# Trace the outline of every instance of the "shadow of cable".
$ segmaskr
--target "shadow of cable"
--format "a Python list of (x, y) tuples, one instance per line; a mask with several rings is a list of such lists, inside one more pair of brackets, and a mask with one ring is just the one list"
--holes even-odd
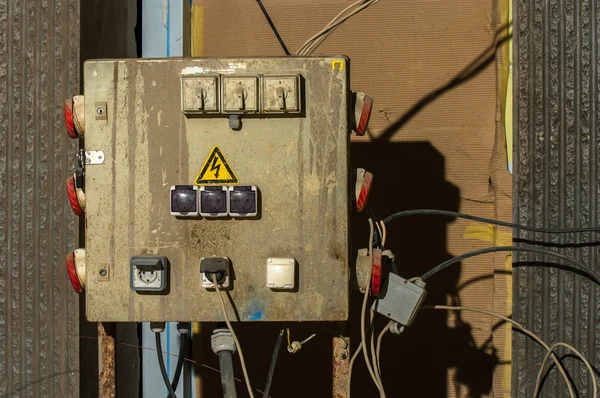
[(403, 115), (398, 119), (386, 127), (378, 137), (372, 138), (376, 141), (389, 141), (392, 136), (424, 108), (429, 104), (447, 92), (460, 85), (467, 82), (477, 76), (482, 72), (496, 60), (496, 53), (499, 47), (506, 43), (513, 36), (509, 33), (510, 24), (505, 24), (498, 29), (495, 34), (493, 43), (488, 47), (484, 51), (447, 83), (431, 92), (423, 97), (416, 103)]

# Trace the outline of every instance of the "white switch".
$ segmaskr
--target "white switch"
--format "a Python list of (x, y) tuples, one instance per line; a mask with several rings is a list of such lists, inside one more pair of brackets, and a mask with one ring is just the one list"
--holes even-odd
[(299, 87), (299, 75), (294, 76), (263, 76), (263, 83), (262, 109), (266, 112), (271, 113), (296, 112), (300, 112)]
[(257, 77), (239, 76), (223, 76), (223, 111), (230, 113), (252, 113), (258, 111), (258, 90)]
[(295, 287), (295, 283), (296, 263), (294, 258), (268, 258), (266, 266), (266, 284), (268, 288), (275, 289), (293, 290)]
[(219, 80), (218, 76), (201, 76), (193, 75), (185, 76), (182, 76), (182, 111), (186, 114), (191, 114), (214, 113), (219, 112), (219, 103), (218, 99), (219, 91)]

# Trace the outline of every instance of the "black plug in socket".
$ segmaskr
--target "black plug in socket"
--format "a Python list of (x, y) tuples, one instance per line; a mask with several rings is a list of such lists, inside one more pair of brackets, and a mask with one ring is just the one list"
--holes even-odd
[(228, 284), (229, 263), (231, 263), (227, 257), (209, 257), (207, 258), (202, 258), (200, 262), (200, 272), (204, 275), (203, 282), (203, 287), (212, 287), (213, 281), (213, 275), (216, 277), (218, 285), (223, 285)]

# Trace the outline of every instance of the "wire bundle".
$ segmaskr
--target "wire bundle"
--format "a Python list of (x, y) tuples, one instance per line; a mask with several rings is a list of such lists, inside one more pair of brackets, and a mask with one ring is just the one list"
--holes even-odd
[[(371, 273), (371, 268), (367, 276), (361, 315), (361, 341), (350, 361), (348, 379), (347, 394), (350, 398), (352, 373), (353, 365), (362, 350), (370, 375), (380, 394), (381, 398), (385, 397), (380, 368), (380, 350), (383, 337), (387, 332), (394, 328), (395, 322), (389, 322), (378, 335), (376, 349), (374, 343), (374, 311), (371, 309), (370, 328), (365, 325), (366, 306), (370, 289)], [(453, 212), (427, 209), (409, 210), (393, 214), (380, 223), (376, 223), (377, 229), (376, 234), (373, 221), (374, 215), (370, 211), (369, 225), (370, 229), (369, 242), (369, 256), (373, 251), (373, 240), (377, 243), (378, 237), (382, 237), (379, 246), (383, 249), (387, 235), (385, 225), (397, 218), (415, 215), (433, 215), (458, 217), (491, 224), (536, 232), (551, 233), (565, 233), (600, 232), (600, 227), (565, 229), (548, 229), (525, 226)], [(471, 311), (496, 317), (512, 324), (514, 328), (519, 330), (533, 339), (546, 349), (547, 353), (543, 361), (537, 378), (534, 396), (536, 398), (540, 392), (542, 375), (548, 361), (551, 358), (565, 380), (571, 398), (575, 396), (572, 383), (559, 359), (554, 352), (557, 347), (565, 347), (577, 355), (587, 367), (593, 382), (593, 396), (597, 396), (597, 381), (591, 365), (585, 357), (573, 347), (565, 343), (560, 342), (555, 344), (551, 347), (538, 336), (513, 320), (493, 312), (475, 308), (460, 306), (446, 306), (438, 305), (430, 308), (441, 310)], [(596, 283), (600, 285), (600, 276), (585, 264), (570, 257), (552, 251), (534, 247), (524, 246), (496, 246), (472, 251), (444, 262), (433, 268), (421, 277), (411, 278), (409, 282), (418, 279), (425, 280), (453, 264), (467, 258), (488, 253), (503, 251), (508, 252), (517, 251), (530, 252), (553, 256), (568, 263), (571, 268), (587, 276)], [(367, 330), (370, 330), (370, 356), (368, 352), (367, 340)]]
[(304, 56), (311, 55), (320, 45), (324, 41), (343, 23), (350, 18), (365, 9), (379, 1), (380, 0), (358, 0), (347, 7), (339, 13), (320, 31), (309, 39), (297, 50), (296, 55)]

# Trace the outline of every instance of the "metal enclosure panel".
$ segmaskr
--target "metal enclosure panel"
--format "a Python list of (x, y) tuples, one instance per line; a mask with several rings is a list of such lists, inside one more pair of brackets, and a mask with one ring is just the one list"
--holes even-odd
[[(348, 315), (348, 100), (348, 61), (344, 58), (287, 58), (224, 59), (132, 60), (86, 62), (84, 70), (84, 83), (86, 103), (86, 149), (105, 151), (105, 164), (86, 166), (86, 194), (87, 318), (96, 321), (220, 321), (222, 316), (216, 294), (202, 289), (199, 270), (200, 258), (211, 256), (230, 257), (233, 270), (234, 286), (230, 293), (235, 309), (228, 305), (230, 318), (248, 321), (292, 321), (345, 320)], [(181, 112), (181, 70), (193, 66), (224, 73), (257, 74), (302, 74), (305, 115), (262, 117), (243, 116), (241, 132), (230, 130), (226, 117), (186, 117)], [(178, 219), (169, 214), (169, 190), (171, 185), (191, 184), (215, 144), (220, 148), (242, 185), (257, 185), (260, 191), (260, 219)], [(134, 293), (129, 286), (129, 256), (154, 253), (170, 259), (170, 277), (168, 295)], [(268, 257), (294, 257), (298, 264), (298, 292), (274, 292), (267, 288), (265, 278), (266, 262)], [(106, 120), (97, 120), (95, 103), (107, 103)], [(106, 278), (99, 275), (100, 268), (109, 270)]]
[(77, 220), (69, 208), (65, 190), (65, 179), (72, 172), (70, 158), (75, 153), (76, 143), (68, 138), (62, 114), (63, 100), (79, 92), (79, 0), (53, 1), (0, 0), (0, 397), (79, 397), (79, 357), (78, 319), (79, 297), (73, 290), (68, 279), (65, 264), (65, 254), (76, 247)]
[[(600, 132), (598, 124), (599, 112), (598, 48), (599, 6), (597, 1), (581, 0), (515, 0), (515, 75), (514, 220), (522, 224), (556, 228), (596, 226), (600, 224), (599, 201)], [(514, 318), (539, 335), (549, 344), (562, 340), (576, 347), (596, 365), (600, 363), (600, 313), (598, 286), (586, 278), (568, 270), (549, 267), (528, 266), (514, 268)], [(538, 370), (545, 352), (538, 345), (519, 333), (514, 333), (513, 356), (513, 397), (532, 396)], [(597, 234), (567, 234), (563, 235), (535, 234), (519, 231), (514, 239), (547, 240), (564, 246), (559, 251), (582, 261), (598, 272), (598, 247), (580, 244), (598, 240)], [(580, 397), (591, 397), (591, 385), (586, 367), (578, 361), (567, 358), (563, 361)], [(554, 369), (544, 383), (543, 397), (564, 397), (570, 395), (560, 374)], [(513, 260), (555, 263), (552, 257), (520, 255)]]

